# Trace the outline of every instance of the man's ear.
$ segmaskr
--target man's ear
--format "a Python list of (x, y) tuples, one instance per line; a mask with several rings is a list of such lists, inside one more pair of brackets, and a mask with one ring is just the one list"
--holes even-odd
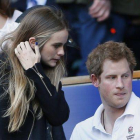
[(32, 49), (35, 49), (35, 44), (36, 40), (35, 37), (30, 37), (29, 39), (29, 43)]
[(99, 79), (94, 75), (96, 74), (91, 74), (91, 79), (92, 83), (95, 87), (99, 87)]

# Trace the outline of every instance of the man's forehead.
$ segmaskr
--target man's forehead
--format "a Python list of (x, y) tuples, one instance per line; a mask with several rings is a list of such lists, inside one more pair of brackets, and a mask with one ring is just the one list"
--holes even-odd
[(129, 67), (128, 61), (124, 58), (118, 61), (114, 61), (109, 59), (107, 59), (104, 61), (102, 69), (104, 71), (101, 73), (107, 74), (105, 75), (112, 74), (113, 75), (118, 74), (122, 74), (127, 73), (131, 71)]

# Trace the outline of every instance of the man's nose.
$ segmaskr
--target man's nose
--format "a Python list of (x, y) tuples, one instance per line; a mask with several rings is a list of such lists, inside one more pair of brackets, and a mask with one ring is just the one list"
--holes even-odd
[(117, 77), (116, 88), (123, 89), (124, 87), (124, 83), (122, 78), (120, 76), (118, 79)]

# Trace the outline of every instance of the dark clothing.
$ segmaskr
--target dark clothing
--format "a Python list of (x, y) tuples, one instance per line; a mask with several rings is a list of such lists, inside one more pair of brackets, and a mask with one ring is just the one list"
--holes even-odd
[[(112, 9), (113, 11), (121, 14), (129, 15), (133, 15), (137, 16), (135, 15), (139, 16), (140, 14), (140, 0), (109, 0), (111, 1)], [(55, 3), (62, 4), (71, 4), (69, 3), (74, 4), (86, 4), (88, 5), (94, 2), (94, 0), (54, 0), (57, 2)]]
[[(139, 63), (136, 68), (136, 70), (140, 69), (140, 65), (139, 54), (140, 46), (139, 48), (140, 41), (139, 37), (140, 31), (139, 33), (140, 28), (140, 0), (110, 0), (112, 3), (112, 10), (110, 15), (109, 18), (101, 22), (97, 22), (97, 18), (92, 18), (89, 14), (89, 4), (93, 3), (93, 0), (87, 4), (82, 3), (78, 4), (78, 0), (57, 0), (56, 1), (59, 6), (63, 11), (65, 14), (66, 18), (69, 22), (70, 27), (71, 31), (71, 35), (73, 39), (77, 44), (80, 48), (80, 51), (81, 59), (80, 63), (74, 63), (76, 59), (79, 59), (77, 54), (78, 54), (75, 50), (73, 51), (68, 50), (69, 54), (67, 57), (68, 63), (68, 70), (70, 69), (71, 70), (68, 74), (70, 73), (70, 77), (75, 75), (79, 76), (84, 75), (88, 75), (88, 70), (87, 72), (86, 64), (87, 58), (89, 53), (99, 45), (97, 44), (101, 44), (110, 40), (117, 41), (115, 42), (120, 42), (125, 41), (125, 42), (128, 46), (129, 47), (133, 48), (134, 52), (136, 55), (137, 62)], [(78, 64), (79, 68), (78, 73), (72, 73), (73, 69), (73, 67), (77, 64)], [(133, 22), (138, 23), (139, 23), (139, 25), (133, 25)], [(115, 29), (115, 33), (112, 33), (112, 29)], [(85, 1), (86, 3), (86, 0), (79, 0), (80, 2)], [(129, 19), (128, 15), (134, 19)]]
[(66, 3), (64, 4), (69, 3), (82, 4), (88, 4), (94, 1), (92, 0), (56, 0), (56, 3)]
[(113, 11), (121, 14), (135, 16), (140, 16), (140, 0), (111, 0), (112, 8)]
[(15, 0), (17, 1), (12, 1), (11, 4), (12, 7), (19, 10), (23, 12), (26, 10), (27, 6), (27, 0)]
[[(40, 63), (37, 63), (33, 68), (37, 69), (38, 73), (35, 72), (32, 68), (28, 69), (25, 73), (28, 78), (34, 81), (36, 89), (35, 96), (39, 103), (44, 115), (43, 116), (40, 120), (37, 120), (34, 114), (31, 104), (30, 105), (28, 113), (24, 123), (19, 130), (19, 131), (11, 133), (8, 132), (9, 117), (2, 117), (6, 110), (9, 106), (9, 99), (8, 94), (0, 100), (0, 140), (47, 140), (51, 140), (51, 134), (53, 135), (54, 133), (54, 137), (58, 136), (56, 139), (54, 138), (52, 139), (56, 140), (65, 140), (63, 129), (61, 125), (68, 119), (69, 115), (69, 108), (64, 96), (64, 92), (61, 90), (62, 86), (61, 82), (60, 81), (58, 92), (56, 90), (55, 86), (53, 86), (47, 76), (46, 76)], [(0, 85), (0, 94), (1, 96), (4, 91), (3, 85)], [(41, 79), (38, 74), (40, 74), (44, 77)], [(49, 90), (52, 95), (51, 97), (49, 93), (49, 92)]]

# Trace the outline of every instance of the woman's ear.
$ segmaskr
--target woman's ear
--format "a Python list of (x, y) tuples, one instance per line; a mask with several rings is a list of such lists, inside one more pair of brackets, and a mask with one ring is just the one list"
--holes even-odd
[(91, 79), (92, 83), (95, 87), (99, 87), (99, 79), (94, 75), (96, 74), (91, 74)]
[(35, 37), (30, 37), (29, 39), (29, 43), (32, 49), (35, 49), (35, 44), (36, 40)]

